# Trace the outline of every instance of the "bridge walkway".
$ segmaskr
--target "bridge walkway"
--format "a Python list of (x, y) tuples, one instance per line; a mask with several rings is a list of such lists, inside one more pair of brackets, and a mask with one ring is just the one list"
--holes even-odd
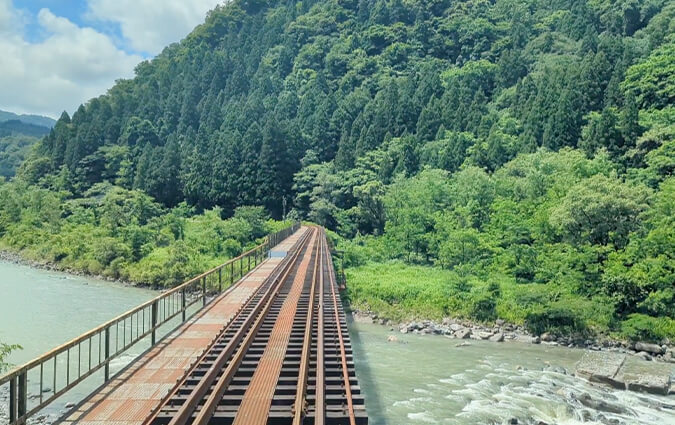
[(73, 410), (61, 423), (68, 425), (141, 425), (149, 413), (157, 409), (162, 401), (235, 316), (242, 306), (258, 289), (263, 282), (281, 263), (285, 253), (296, 245), (309, 228), (302, 227), (273, 248), (270, 256), (238, 282), (220, 296), (206, 308), (170, 334)]

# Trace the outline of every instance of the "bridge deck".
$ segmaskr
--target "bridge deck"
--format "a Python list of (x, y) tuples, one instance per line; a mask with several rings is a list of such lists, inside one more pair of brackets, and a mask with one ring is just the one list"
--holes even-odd
[(223, 329), (234, 317), (244, 303), (250, 298), (263, 282), (282, 261), (283, 254), (291, 249), (308, 229), (303, 227), (272, 249), (274, 253), (283, 253), (279, 255), (272, 255), (197, 315), (172, 333), (84, 402), (61, 423), (68, 424), (93, 425), (140, 425), (152, 411), (158, 408), (161, 401), (199, 358)]

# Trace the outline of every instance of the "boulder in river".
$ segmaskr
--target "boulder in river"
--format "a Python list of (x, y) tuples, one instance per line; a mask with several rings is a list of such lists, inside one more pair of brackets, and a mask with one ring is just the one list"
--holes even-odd
[(646, 361), (650, 361), (652, 360), (652, 356), (648, 353), (644, 351), (641, 351), (634, 354), (635, 356), (640, 358)]
[(662, 395), (667, 395), (671, 389), (670, 366), (663, 363), (639, 361), (634, 357), (629, 358), (623, 354), (607, 352), (595, 352), (587, 351), (577, 365), (576, 375), (588, 379), (589, 381), (608, 384), (616, 388)]
[(630, 413), (629, 409), (619, 404), (612, 403), (602, 400), (597, 400), (593, 398), (587, 393), (582, 393), (576, 399), (583, 405), (589, 408), (599, 411), (617, 414), (621, 414), (625, 415)]
[(354, 312), (352, 316), (353, 316), (354, 321), (357, 323), (365, 323), (370, 324), (374, 323), (373, 317), (370, 315), (359, 312)]
[(657, 344), (652, 344), (639, 342), (635, 344), (635, 351), (642, 351), (653, 354), (665, 354), (665, 349)]
[(552, 334), (547, 332), (545, 333), (543, 333), (540, 337), (541, 341), (547, 342), (551, 342), (556, 341), (556, 337)]
[(617, 378), (625, 383), (625, 388), (629, 390), (662, 395), (667, 395), (670, 389), (671, 383), (670, 373), (672, 368), (667, 364), (663, 363), (638, 361), (632, 358), (631, 361), (627, 361), (618, 374)]
[(478, 337), (483, 340), (486, 340), (493, 336), (493, 334), (492, 332), (482, 331), (480, 332), (478, 332)]
[(499, 332), (489, 338), (490, 341), (495, 342), (503, 342), (504, 340), (504, 333)]
[(576, 369), (576, 375), (585, 378), (592, 382), (605, 383), (613, 386), (617, 388), (624, 388), (624, 383), (620, 381), (616, 378), (626, 359), (625, 355), (616, 353), (587, 351), (582, 358), (577, 364)]
[(623, 377), (627, 389), (632, 391), (645, 392), (662, 395), (668, 395), (671, 384), (671, 380), (669, 374), (654, 375), (652, 374), (635, 374), (625, 373)]
[(467, 339), (471, 337), (472, 331), (469, 329), (462, 329), (456, 332), (455, 333), (455, 337), (459, 339)]
[(667, 351), (663, 358), (664, 361), (667, 362), (671, 363), (675, 363), (675, 352), (672, 351), (672, 350), (668, 350), (670, 351)]

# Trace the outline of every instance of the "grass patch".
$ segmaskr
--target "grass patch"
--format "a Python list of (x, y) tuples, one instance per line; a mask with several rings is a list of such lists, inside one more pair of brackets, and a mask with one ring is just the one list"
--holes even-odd
[(370, 311), (381, 317), (399, 321), (418, 319), (440, 320), (444, 317), (464, 318), (480, 322), (491, 322), (500, 317), (510, 323), (525, 325), (532, 333), (552, 332), (559, 335), (589, 335), (609, 332), (613, 323), (617, 322), (623, 331), (617, 336), (647, 340), (658, 340), (675, 335), (675, 321), (668, 319), (658, 319), (636, 314), (623, 323), (614, 320), (611, 300), (601, 297), (585, 297), (561, 286), (537, 284), (522, 284), (507, 276), (491, 276), (489, 283), (473, 275), (463, 276), (454, 271), (431, 267), (410, 265), (397, 261), (377, 263), (373, 262), (346, 269), (348, 293), (350, 301), (355, 308)]

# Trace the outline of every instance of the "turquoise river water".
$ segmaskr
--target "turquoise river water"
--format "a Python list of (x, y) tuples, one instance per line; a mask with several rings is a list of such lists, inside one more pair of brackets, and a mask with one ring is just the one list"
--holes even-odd
[[(350, 328), (359, 380), (365, 396), (371, 425), (434, 424), (642, 424), (675, 425), (675, 397), (660, 397), (610, 389), (590, 384), (567, 373), (582, 356), (582, 351), (542, 345), (472, 341), (470, 346), (457, 347), (457, 341), (438, 336), (404, 335), (397, 334), (398, 342), (386, 342), (391, 331), (378, 325), (351, 323)], [(156, 292), (92, 279), (34, 269), (26, 266), (0, 262), (0, 341), (21, 344), (23, 349), (12, 354), (8, 361), (15, 364), (25, 362), (151, 298)], [(56, 417), (67, 402), (75, 402), (100, 382), (88, 382), (46, 411), (48, 417)], [(585, 393), (613, 408), (593, 409), (580, 404), (578, 396)], [(138, 347), (119, 361), (119, 367), (148, 347)], [(0, 398), (0, 424), (6, 402)]]

